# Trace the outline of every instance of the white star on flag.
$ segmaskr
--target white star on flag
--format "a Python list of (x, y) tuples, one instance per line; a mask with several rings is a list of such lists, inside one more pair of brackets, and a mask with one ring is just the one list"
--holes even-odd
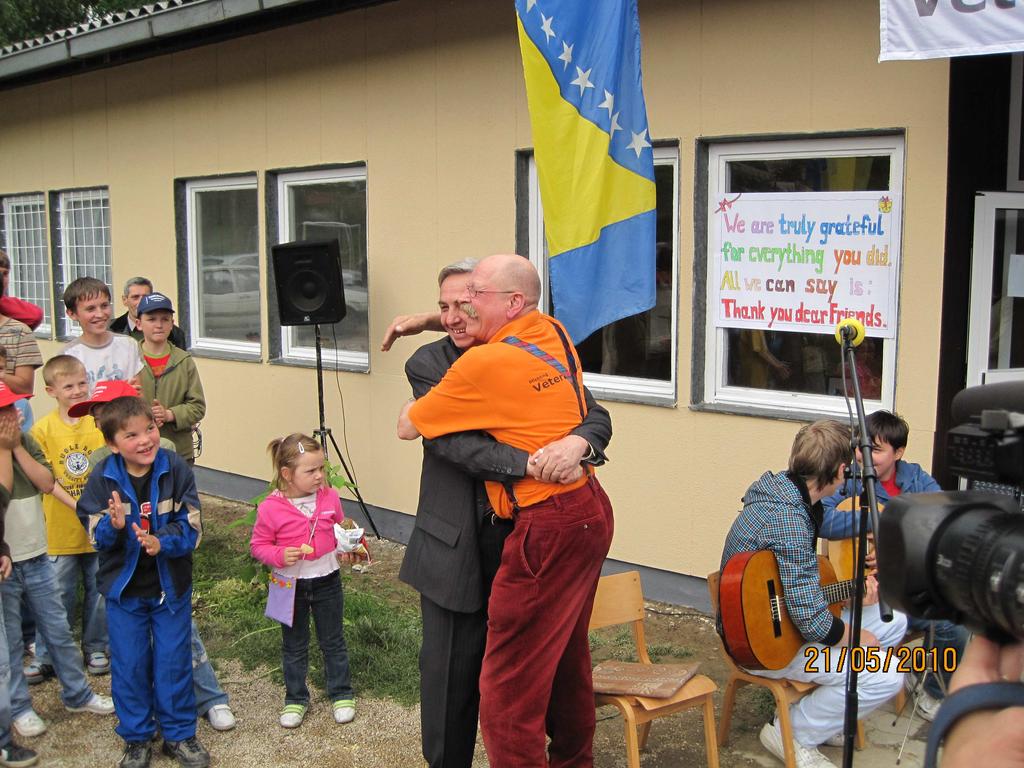
[(555, 36), (555, 32), (552, 30), (551, 25), (554, 17), (545, 17), (541, 12), (542, 19), (542, 23), (541, 27), (546, 36), (546, 41), (549, 42), (551, 38)]
[(572, 60), (573, 45), (570, 45), (563, 41), (563, 53), (557, 58), (564, 62), (563, 66), (564, 70)]
[(528, 13), (536, 4), (538, 0), (526, 0), (526, 7)]
[(609, 130), (609, 138), (611, 139), (616, 131), (622, 130), (621, 126), (618, 122), (618, 118), (620, 113), (616, 113), (611, 116), (611, 122)]
[(604, 89), (604, 101), (598, 105), (598, 108), (607, 108), (610, 117), (612, 115), (614, 108), (614, 96), (608, 91)]
[(578, 65), (576, 68), (577, 74), (577, 78), (573, 80), (570, 84), (577, 85), (580, 89), (581, 98), (586, 88), (594, 88), (594, 85), (590, 82), (589, 77), (592, 71), (592, 67), (584, 72)]
[(635, 152), (638, 159), (643, 149), (651, 147), (651, 144), (646, 139), (647, 129), (644, 129), (642, 132), (638, 133), (631, 132), (632, 136), (632, 141), (627, 147)]

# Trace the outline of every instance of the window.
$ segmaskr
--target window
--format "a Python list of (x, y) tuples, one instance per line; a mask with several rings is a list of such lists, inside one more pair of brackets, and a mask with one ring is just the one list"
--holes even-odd
[[(857, 350), (857, 380), (869, 408), (892, 407), (894, 390), (903, 162), (902, 136), (874, 136), (843, 139), (706, 144), (708, 177), (705, 274), (697, 277), (706, 283), (707, 307), (695, 306), (695, 332), (704, 334), (703, 388), (695, 389), (694, 397), (710, 404), (845, 414), (840, 348), (834, 337), (836, 323), (848, 315), (860, 318), (867, 327), (868, 337)], [(845, 386), (852, 395), (852, 381)]]
[(37, 334), (49, 337), (51, 330), (52, 306), (51, 302), (49, 262), (47, 244), (45, 196), (41, 193), (4, 197), (0, 211), (0, 245), (7, 253), (11, 262), (10, 291), (12, 295), (35, 303), (44, 310), (43, 321), (37, 329)]
[[(365, 371), (369, 366), (368, 306), (366, 208), (366, 173), (364, 165), (311, 171), (268, 174), (268, 185), (276, 178), (277, 224), (278, 242), (338, 240), (340, 253), (347, 315), (339, 322), (321, 329), (324, 359), (338, 366)], [(315, 359), (315, 332), (313, 326), (280, 327), (280, 358), (311, 361)]]
[[(676, 272), (678, 241), (678, 149), (673, 146), (656, 146), (654, 152), (657, 210), (656, 305), (650, 310), (612, 323), (576, 344), (584, 372), (584, 382), (596, 394), (604, 398), (667, 404), (674, 404), (676, 395), (676, 379), (678, 280)], [(529, 227), (528, 238), (529, 256), (540, 272), (544, 289), (542, 305), (545, 311), (551, 312), (543, 218), (535, 161), (531, 154), (528, 161)]]
[(104, 189), (88, 189), (51, 193), (51, 208), (56, 232), (54, 260), (57, 282), (55, 286), (58, 307), (57, 318), (60, 338), (65, 338), (81, 333), (78, 324), (67, 317), (61, 297), (66, 286), (80, 277), (95, 277), (111, 287), (112, 279), (108, 191)]
[(187, 235), (188, 313), (185, 319), (190, 337), (190, 346), (201, 349), (257, 356), (261, 353), (261, 309), (257, 185), (255, 176), (190, 181), (185, 184), (185, 209)]

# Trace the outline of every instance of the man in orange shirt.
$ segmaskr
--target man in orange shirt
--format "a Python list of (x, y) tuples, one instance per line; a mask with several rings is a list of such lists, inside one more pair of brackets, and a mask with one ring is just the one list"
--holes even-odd
[[(587, 630), (600, 569), (610, 545), (613, 527), (611, 504), (594, 476), (588, 473), (573, 483), (558, 485), (529, 476), (513, 484), (486, 483), (489, 498), (498, 515), (515, 518), (517, 524), (508, 539), (490, 598), (487, 648), (480, 679), (480, 723), (492, 768), (519, 766), (591, 766), (594, 714)], [(398, 433), (402, 439), (428, 438), (482, 428), (500, 441), (531, 453), (577, 428), (587, 410), (581, 393), (579, 360), (562, 326), (537, 310), (541, 283), (534, 267), (520, 256), (500, 255), (486, 258), (476, 267), (460, 301), (467, 311), (466, 332), (484, 343), (465, 352), (436, 387), (413, 403), (407, 403), (400, 415)]]

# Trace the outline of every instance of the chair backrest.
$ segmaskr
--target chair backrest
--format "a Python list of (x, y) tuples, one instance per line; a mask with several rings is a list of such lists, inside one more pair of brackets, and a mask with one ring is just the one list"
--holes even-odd
[(714, 614), (717, 614), (718, 610), (719, 597), (720, 579), (720, 572), (716, 571), (708, 575), (707, 582), (712, 609)]
[(641, 663), (650, 664), (651, 660), (648, 654), (644, 626), (644, 604), (639, 571), (628, 571), (600, 578), (589, 625), (590, 630), (623, 624), (630, 624), (635, 643), (637, 658)]
[(644, 607), (639, 571), (626, 572), (602, 577), (599, 581), (589, 626), (591, 630), (619, 624), (642, 622), (644, 618)]

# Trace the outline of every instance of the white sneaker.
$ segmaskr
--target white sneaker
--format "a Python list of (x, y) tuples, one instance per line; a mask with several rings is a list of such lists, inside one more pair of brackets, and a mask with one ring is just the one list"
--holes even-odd
[(922, 689), (917, 695), (916, 702), (916, 711), (925, 721), (932, 722), (934, 719), (943, 701), (935, 698)]
[(841, 731), (828, 738), (824, 743), (825, 746), (842, 748), (845, 744), (845, 734)]
[(289, 704), (282, 709), (279, 720), (281, 726), (285, 728), (297, 728), (303, 721), (307, 707), (303, 705), (293, 704)]
[(212, 707), (207, 711), (206, 716), (212, 728), (218, 731), (227, 731), (236, 727), (236, 719), (230, 707), (226, 704), (219, 704)]
[(23, 737), (33, 737), (38, 736), (46, 732), (47, 728), (46, 724), (38, 714), (31, 709), (23, 714), (13, 719), (12, 724), (14, 731)]
[(352, 722), (355, 716), (355, 701), (351, 699), (333, 701), (333, 713), (336, 723), (341, 724), (346, 724)]
[(111, 697), (94, 693), (92, 697), (82, 705), (77, 707), (65, 707), (69, 712), (86, 712), (98, 715), (108, 715), (114, 713), (114, 705)]
[[(815, 748), (809, 748), (805, 747), (794, 739), (793, 746), (796, 768), (836, 768), (835, 764), (830, 761)], [(766, 749), (784, 763), (786, 758), (781, 733), (777, 721), (767, 724), (760, 730), (759, 739)]]

